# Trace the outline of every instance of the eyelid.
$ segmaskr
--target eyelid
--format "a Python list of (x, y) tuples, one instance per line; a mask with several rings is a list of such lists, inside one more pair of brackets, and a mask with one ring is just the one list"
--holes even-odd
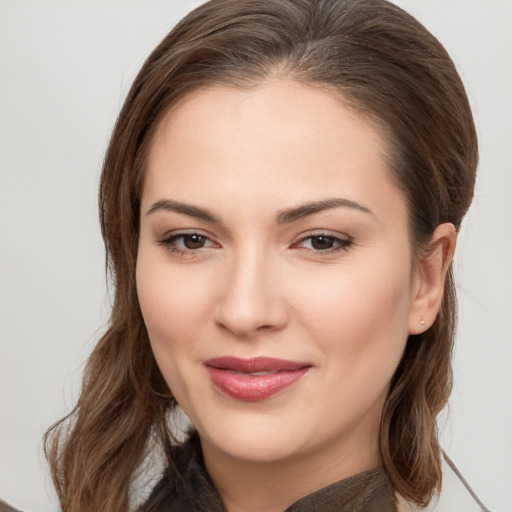
[[(291, 247), (295, 249), (303, 249), (308, 250), (316, 254), (327, 254), (341, 250), (347, 250), (352, 246), (354, 242), (352, 237), (339, 233), (334, 233), (327, 230), (320, 230), (301, 234), (296, 242), (293, 243)], [(323, 237), (334, 241), (338, 245), (324, 250), (311, 248), (302, 248), (297, 246), (305, 241), (317, 237)]]
[[(157, 243), (168, 251), (182, 256), (186, 255), (191, 256), (199, 255), (200, 252), (214, 248), (219, 248), (222, 246), (212, 238), (213, 237), (200, 230), (194, 229), (188, 230), (178, 230), (169, 232), (157, 239)], [(327, 230), (319, 230), (311, 232), (302, 233), (295, 242), (290, 245), (291, 249), (303, 249), (312, 253), (325, 255), (342, 250), (348, 250), (353, 244), (353, 240), (350, 236), (339, 233), (334, 233)], [(196, 248), (191, 248), (181, 247), (174, 244), (178, 239), (196, 235), (204, 239), (209, 245)], [(334, 246), (324, 249), (320, 249), (301, 247), (299, 246), (306, 241), (319, 237), (326, 238), (333, 242)]]
[(166, 231), (164, 234), (158, 237), (159, 240), (164, 240), (176, 237), (191, 235), (197, 235), (205, 238), (213, 242), (217, 243), (214, 236), (207, 232), (201, 229), (193, 228), (188, 229), (178, 229)]
[[(169, 232), (157, 239), (157, 243), (167, 250), (172, 253), (177, 253), (181, 255), (189, 255), (193, 256), (203, 250), (220, 247), (220, 244), (217, 242), (209, 235), (200, 230), (194, 229), (189, 230), (178, 230)], [(200, 247), (196, 249), (191, 249), (179, 247), (172, 243), (184, 237), (196, 235), (206, 240), (212, 244), (204, 247)]]

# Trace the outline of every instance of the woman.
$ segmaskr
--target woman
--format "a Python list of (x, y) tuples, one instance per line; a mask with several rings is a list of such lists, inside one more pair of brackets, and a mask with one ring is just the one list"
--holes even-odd
[[(63, 510), (124, 511), (138, 502), (130, 489), (151, 451), (164, 455), (165, 471), (140, 510), (392, 510), (431, 505), (441, 486), (441, 457), (435, 421), (450, 395), (452, 350), (456, 309), (451, 264), (457, 233), (472, 198), (477, 160), (476, 135), (466, 95), (452, 62), (442, 47), (415, 19), (383, 0), (213, 0), (187, 16), (151, 54), (136, 79), (119, 116), (104, 163), (100, 194), (102, 230), (116, 287), (110, 327), (93, 352), (86, 369), (81, 396), (74, 411), (48, 433), (48, 455)], [(186, 442), (176, 442), (169, 418), (179, 404), (195, 428)]]

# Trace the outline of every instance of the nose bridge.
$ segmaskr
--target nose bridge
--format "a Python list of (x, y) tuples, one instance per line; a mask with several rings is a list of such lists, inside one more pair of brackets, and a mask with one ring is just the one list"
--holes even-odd
[(216, 322), (238, 336), (249, 337), (262, 329), (273, 330), (282, 328), (286, 321), (286, 307), (278, 285), (278, 273), (277, 262), (269, 251), (251, 244), (246, 244), (233, 252), (231, 261), (226, 270), (225, 287), (216, 309)]

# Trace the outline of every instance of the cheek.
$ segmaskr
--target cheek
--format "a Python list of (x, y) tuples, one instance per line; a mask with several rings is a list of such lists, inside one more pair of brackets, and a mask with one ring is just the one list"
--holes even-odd
[(179, 365), (186, 360), (197, 360), (201, 353), (201, 338), (198, 334), (205, 324), (210, 310), (211, 297), (209, 288), (203, 284), (209, 281), (201, 272), (187, 272), (180, 268), (169, 264), (165, 255), (157, 257), (152, 253), (141, 248), (137, 263), (137, 289), (140, 306), (153, 350), (158, 364), (166, 378), (176, 373)]
[(302, 299), (295, 303), (301, 307), (296, 316), (303, 322), (302, 326), (319, 351), (319, 364), (325, 370), (321, 375), (321, 389), (338, 390), (326, 397), (323, 404), (324, 412), (317, 428), (328, 431), (342, 419), (348, 425), (356, 425), (364, 416), (373, 414), (377, 423), (390, 382), (403, 354), (408, 337), (409, 281), (408, 276), (398, 265), (376, 265), (359, 269), (355, 266), (333, 269), (329, 280), (324, 280), (323, 286), (318, 279), (319, 275), (305, 283), (309, 293), (304, 293), (304, 288), (295, 291)]
[(189, 286), (185, 286), (174, 279), (166, 279), (161, 273), (157, 276), (151, 276), (149, 273), (142, 272), (138, 274), (137, 285), (139, 300), (147, 328), (157, 336), (164, 335), (172, 335), (172, 338), (180, 339), (179, 332), (187, 330), (198, 324), (198, 319), (201, 315), (201, 301), (196, 290), (191, 290)]
[(375, 262), (371, 265), (348, 265), (329, 270), (329, 274), (323, 279), (317, 274), (306, 282), (302, 281), (301, 289), (295, 289), (296, 304), (300, 311), (297, 315), (312, 334), (327, 358), (338, 357), (347, 362), (353, 362), (366, 356), (369, 366), (372, 361), (376, 364), (381, 358), (396, 360), (400, 358), (408, 335), (408, 316), (410, 304), (410, 283), (407, 267), (387, 262)]

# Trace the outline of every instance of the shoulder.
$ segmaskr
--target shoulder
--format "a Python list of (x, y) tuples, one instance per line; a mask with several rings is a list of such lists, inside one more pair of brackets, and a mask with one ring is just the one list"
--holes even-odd
[(426, 508), (420, 509), (400, 496), (397, 496), (397, 508), (398, 512), (452, 512), (455, 510), (463, 510), (466, 512), (490, 512), (488, 508), (480, 501), (476, 494), (463, 477), (453, 462), (445, 454), (443, 460), (443, 481), (441, 493), (437, 494)]
[(139, 507), (138, 512), (147, 512), (155, 510), (165, 510), (169, 512), (179, 512), (197, 510), (208, 510), (214, 512), (225, 512), (222, 502), (205, 469), (202, 454), (200, 441), (197, 432), (190, 430), (188, 439), (183, 443), (175, 445), (170, 448), (172, 456), (170, 463), (164, 471), (163, 475), (151, 492), (147, 500)]
[(4, 501), (1, 498), (0, 501), (0, 512), (20, 512), (19, 510), (12, 507)]

